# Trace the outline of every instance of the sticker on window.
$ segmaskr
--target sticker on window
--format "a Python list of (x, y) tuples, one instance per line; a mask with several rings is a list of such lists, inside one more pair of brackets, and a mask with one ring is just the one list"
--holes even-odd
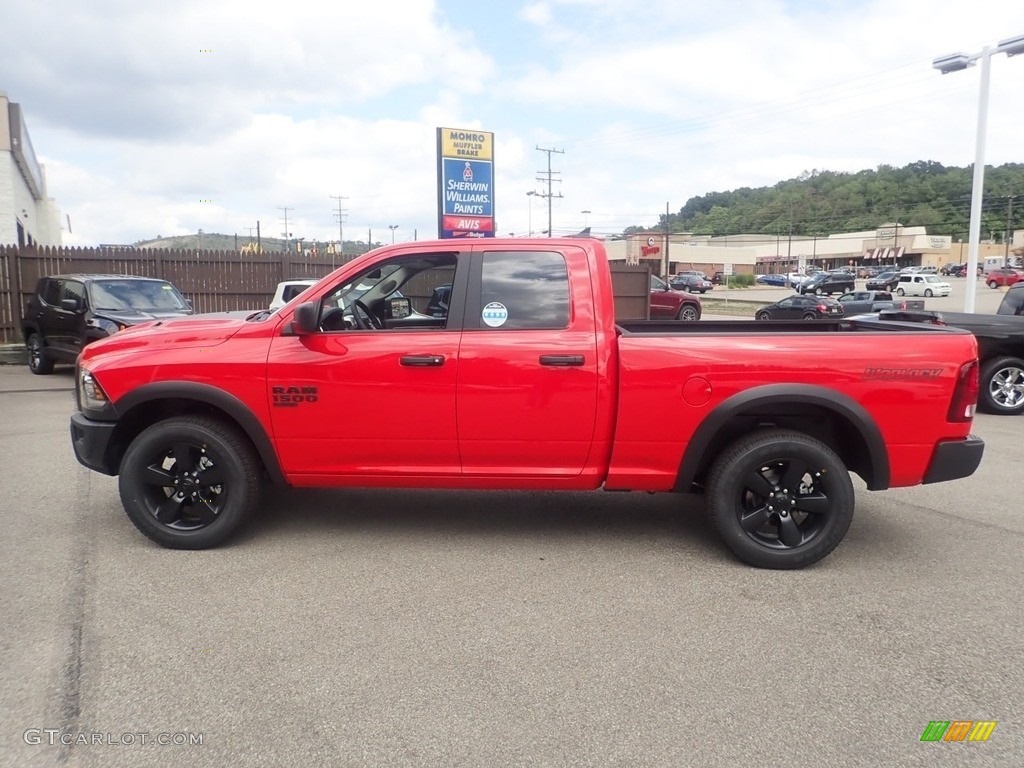
[(501, 302), (490, 302), (482, 309), (482, 319), (485, 324), (490, 327), (499, 327), (505, 324), (508, 319), (508, 310)]

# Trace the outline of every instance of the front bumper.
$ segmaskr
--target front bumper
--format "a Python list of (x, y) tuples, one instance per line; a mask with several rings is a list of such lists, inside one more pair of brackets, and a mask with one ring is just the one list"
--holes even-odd
[(936, 447), (922, 483), (928, 484), (964, 478), (973, 474), (980, 464), (984, 449), (984, 441), (974, 435), (970, 435), (965, 439), (940, 442)]
[(87, 468), (109, 475), (116, 475), (118, 467), (110, 458), (110, 447), (116, 423), (110, 422), (102, 422), (88, 419), (80, 412), (75, 412), (71, 418), (70, 428), (73, 448), (78, 461)]

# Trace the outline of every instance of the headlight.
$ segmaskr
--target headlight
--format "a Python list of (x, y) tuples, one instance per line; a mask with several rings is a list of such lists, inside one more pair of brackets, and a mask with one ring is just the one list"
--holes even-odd
[(109, 404), (109, 398), (89, 370), (80, 367), (77, 382), (77, 393), (80, 408), (84, 410), (100, 410)]

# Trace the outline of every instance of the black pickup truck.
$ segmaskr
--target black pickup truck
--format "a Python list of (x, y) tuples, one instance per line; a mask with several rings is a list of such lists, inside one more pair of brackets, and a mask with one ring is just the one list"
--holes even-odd
[(127, 275), (66, 274), (43, 277), (39, 280), (34, 293), (27, 302), (21, 321), (21, 328), (29, 355), (29, 369), (36, 374), (50, 374), (55, 363), (74, 363), (78, 355), (87, 344), (115, 333), (129, 326), (153, 320), (192, 314), (194, 309), (173, 284), (165, 280)]
[(978, 343), (980, 365), (980, 393), (978, 407), (983, 412), (998, 414), (1013, 415), (1024, 413), (1024, 281), (1010, 287), (995, 315), (907, 310), (883, 311), (877, 317), (881, 320), (914, 321), (962, 328), (971, 331)]

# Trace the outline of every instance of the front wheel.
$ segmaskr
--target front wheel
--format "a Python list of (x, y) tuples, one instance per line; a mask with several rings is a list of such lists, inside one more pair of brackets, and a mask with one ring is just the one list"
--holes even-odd
[(988, 282), (988, 287), (991, 289), (995, 289), (998, 287), (998, 283), (994, 280), (992, 280)]
[(258, 503), (260, 467), (251, 444), (240, 432), (220, 421), (206, 417), (181, 417), (168, 419), (148, 427), (131, 442), (126, 451), (119, 471), (119, 491), (123, 507), (130, 520), (144, 535), (162, 546), (177, 549), (205, 549), (221, 545), (238, 529), (248, 514)]
[(758, 311), (755, 317), (757, 320), (766, 321), (771, 319), (770, 313), (766, 311)]
[(40, 336), (36, 333), (31, 333), (26, 340), (26, 344), (29, 359), (28, 363), (30, 371), (34, 374), (41, 375), (46, 375), (52, 373), (54, 366), (54, 361), (48, 358), (44, 350)]
[(852, 521), (854, 506), (854, 489), (848, 471), (837, 454), (821, 441), (796, 431), (774, 429), (755, 432), (732, 443), (717, 457), (710, 470), (706, 487), (707, 505), (713, 521), (726, 546), (743, 562), (758, 567), (776, 569), (795, 569), (814, 563), (832, 552), (844, 537)]
[(1000, 357), (985, 363), (980, 374), (979, 410), (995, 414), (1013, 415), (1024, 413), (1024, 360), (1013, 357)]
[(685, 305), (679, 309), (676, 319), (680, 321), (685, 321), (690, 322), (699, 320), (696, 308), (691, 305)]

